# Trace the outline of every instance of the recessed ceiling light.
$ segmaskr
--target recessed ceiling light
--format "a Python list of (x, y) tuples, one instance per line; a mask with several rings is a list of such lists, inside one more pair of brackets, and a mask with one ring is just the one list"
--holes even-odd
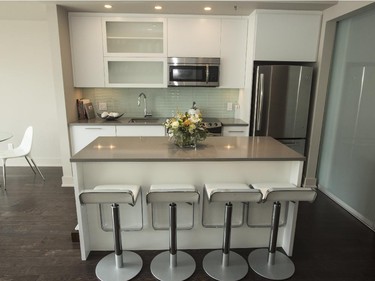
[(211, 11), (211, 7), (205, 7), (204, 10), (207, 11)]
[(108, 9), (111, 9), (112, 7), (112, 5), (106, 4), (103, 6)]
[(156, 10), (161, 10), (162, 8), (162, 6), (158, 5), (153, 8)]

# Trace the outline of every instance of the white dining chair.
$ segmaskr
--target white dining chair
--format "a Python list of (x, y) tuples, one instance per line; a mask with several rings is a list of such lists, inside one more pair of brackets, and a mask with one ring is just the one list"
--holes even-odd
[(30, 154), (31, 152), (33, 136), (33, 127), (29, 126), (26, 130), (23, 138), (21, 144), (17, 147), (13, 149), (3, 150), (5, 151), (0, 151), (0, 159), (2, 160), (3, 164), (3, 179), (4, 189), (6, 189), (6, 162), (8, 159), (15, 158), (24, 157), (35, 174), (36, 174), (36, 170), (42, 178), (44, 181), (45, 179), (39, 168), (38, 168)]

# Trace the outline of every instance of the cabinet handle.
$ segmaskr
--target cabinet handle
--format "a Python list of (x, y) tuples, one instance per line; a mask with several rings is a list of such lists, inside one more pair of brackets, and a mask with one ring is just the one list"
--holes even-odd
[(227, 132), (232, 133), (236, 133), (237, 132), (238, 133), (242, 133), (246, 131), (240, 130), (230, 130)]
[(98, 127), (91, 127), (87, 128), (84, 129), (88, 130), (102, 130), (102, 128)]

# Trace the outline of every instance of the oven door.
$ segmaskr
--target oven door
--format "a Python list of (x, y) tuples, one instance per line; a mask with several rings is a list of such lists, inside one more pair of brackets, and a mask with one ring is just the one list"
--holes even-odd
[(219, 66), (215, 65), (211, 65), (205, 64), (207, 65), (169, 65), (169, 77), (168, 86), (196, 86), (211, 87), (215, 87), (219, 86)]
[(215, 127), (207, 128), (207, 136), (222, 136), (222, 126), (217, 126), (219, 127)]

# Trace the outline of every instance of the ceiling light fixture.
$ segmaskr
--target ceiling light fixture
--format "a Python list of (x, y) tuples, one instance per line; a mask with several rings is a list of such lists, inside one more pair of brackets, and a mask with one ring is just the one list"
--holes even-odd
[(112, 7), (112, 5), (106, 4), (103, 6), (107, 9), (111, 9)]
[(162, 8), (162, 6), (158, 5), (153, 8), (156, 10), (161, 10)]
[(207, 11), (211, 11), (212, 8), (210, 7), (204, 7), (204, 10)]

